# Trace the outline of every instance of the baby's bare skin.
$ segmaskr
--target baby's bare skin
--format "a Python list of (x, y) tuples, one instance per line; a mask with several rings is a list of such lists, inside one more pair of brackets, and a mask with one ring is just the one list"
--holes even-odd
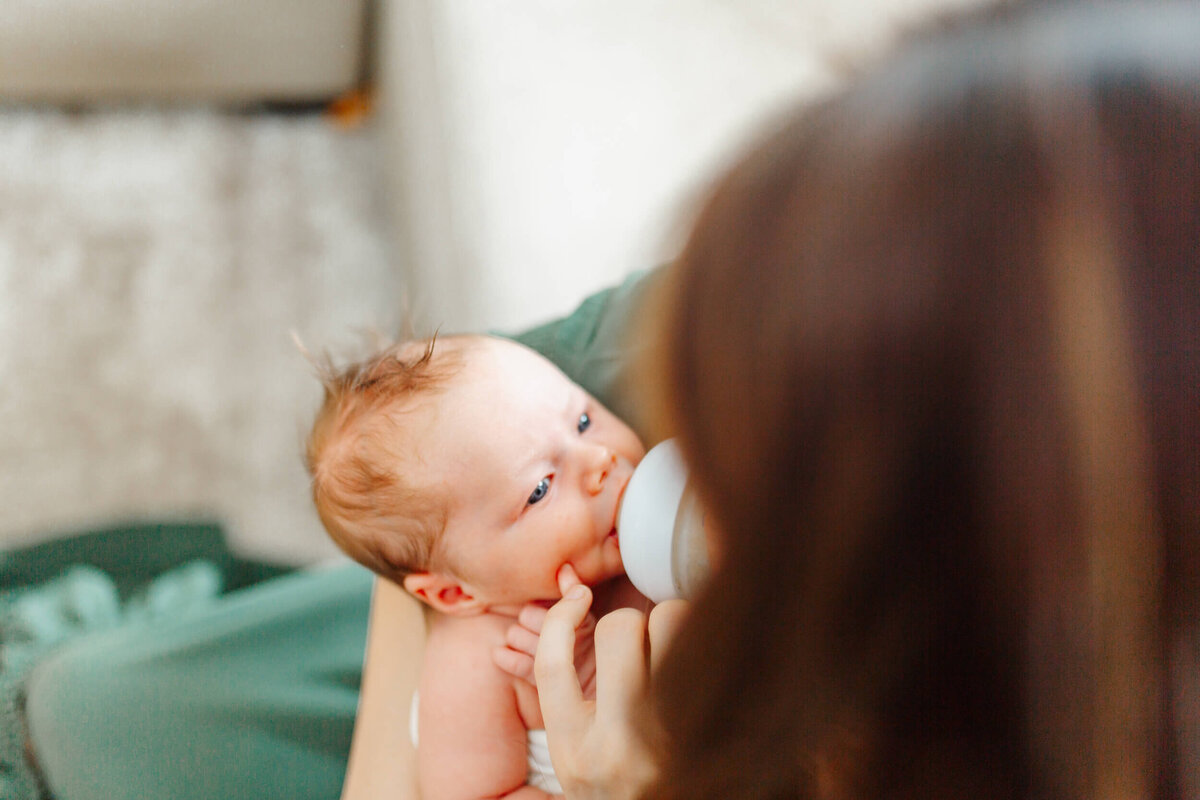
[[(419, 723), (420, 735), (420, 780), (423, 798), (480, 798), (487, 797), (536, 798), (553, 797), (541, 790), (526, 785), (526, 731), (544, 728), (537, 691), (531, 682), (502, 669), (494, 662), (493, 653), (505, 649), (508, 633), (518, 617), (508, 609), (465, 617), (432, 614), (420, 687)], [(628, 607), (648, 611), (649, 604), (622, 575), (595, 588), (597, 613)], [(586, 673), (593, 664), (579, 664), (581, 673)]]
[(438, 541), (437, 567), (405, 576), (403, 588), (432, 608), (419, 693), (419, 782), (424, 800), (475, 800), (479, 798), (544, 798), (545, 791), (526, 785), (528, 731), (543, 728), (536, 688), (498, 667), (493, 654), (506, 648), (506, 636), (524, 605), (539, 600), (559, 599), (558, 574), (565, 566), (596, 591), (600, 612), (626, 606), (646, 608), (646, 601), (625, 579), (614, 525), (622, 493), (645, 449), (635, 433), (541, 356), (513, 342), (480, 337), (465, 345), (462, 370), (422, 406), (406, 414), (405, 467), (413, 485), (445, 501), (446, 520)]

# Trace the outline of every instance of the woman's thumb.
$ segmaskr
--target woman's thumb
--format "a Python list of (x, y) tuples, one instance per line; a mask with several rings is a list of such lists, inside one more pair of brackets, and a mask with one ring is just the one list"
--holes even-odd
[[(565, 598), (569, 598), (571, 590), (575, 587), (582, 587), (583, 585), (571, 564), (567, 563), (561, 566), (556, 576), (561, 596)], [(580, 599), (585, 596), (581, 594), (577, 594), (571, 599)]]

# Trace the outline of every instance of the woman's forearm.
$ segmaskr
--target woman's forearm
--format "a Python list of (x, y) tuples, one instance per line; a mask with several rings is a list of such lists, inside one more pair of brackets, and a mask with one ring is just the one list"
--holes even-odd
[(377, 578), (373, 592), (361, 691), (346, 776), (341, 796), (342, 800), (413, 800), (417, 797), (415, 751), (408, 731), (409, 705), (419, 677), (425, 633), (424, 620), (420, 605), (400, 587), (385, 579)]

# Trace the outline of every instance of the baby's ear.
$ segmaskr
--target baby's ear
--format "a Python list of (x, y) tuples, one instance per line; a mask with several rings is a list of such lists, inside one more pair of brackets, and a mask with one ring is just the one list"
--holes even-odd
[(422, 572), (408, 574), (403, 580), (403, 585), (406, 590), (441, 613), (458, 616), (467, 616), (480, 613), (487, 610), (487, 604), (470, 594), (459, 580), (441, 573)]

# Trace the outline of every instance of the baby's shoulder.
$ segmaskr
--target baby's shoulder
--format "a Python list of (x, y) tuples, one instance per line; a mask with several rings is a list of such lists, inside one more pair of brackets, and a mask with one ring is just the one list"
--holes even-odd
[(481, 696), (500, 694), (508, 697), (513, 690), (513, 678), (496, 667), (492, 659), (492, 650), (498, 646), (503, 646), (509, 621), (489, 613), (466, 617), (453, 617), (438, 614), (431, 620), (424, 653), (421, 683), (422, 696), (445, 693), (455, 695), (460, 701), (471, 696), (476, 703)]
[(502, 717), (527, 729), (542, 727), (538, 690), (500, 669), (492, 659), (492, 651), (505, 643), (505, 638), (514, 619), (501, 614), (480, 614), (472, 616), (439, 616), (430, 623), (430, 636), (426, 639), (425, 660), (421, 670), (421, 696), (437, 704), (436, 708), (456, 714), (484, 717), (497, 727)]
[(427, 670), (431, 664), (455, 665), (477, 669), (493, 666), (491, 656), (492, 648), (504, 645), (507, 628), (512, 622), (506, 618), (487, 613), (461, 617), (437, 614), (430, 621), (425, 648), (425, 662)]

